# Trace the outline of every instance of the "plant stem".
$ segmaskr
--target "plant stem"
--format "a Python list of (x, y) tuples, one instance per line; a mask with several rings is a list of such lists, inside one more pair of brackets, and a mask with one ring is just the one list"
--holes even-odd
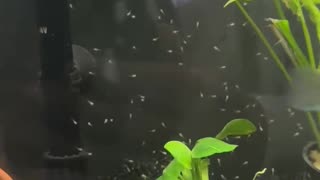
[(318, 127), (320, 127), (320, 112), (317, 112), (317, 117), (318, 123)]
[(320, 134), (319, 129), (313, 117), (311, 112), (308, 112), (306, 113), (308, 121), (313, 133), (314, 134), (319, 148), (320, 148)]
[(292, 51), (289, 47), (287, 43), (287, 42), (279, 31), (275, 26), (271, 26), (271, 28), (273, 31), (276, 37), (278, 38), (281, 45), (291, 61), (293, 63), (294, 67), (298, 67), (301, 63), (298, 64), (298, 59), (296, 59)]
[(290, 82), (291, 82), (291, 78), (289, 74), (278, 56), (272, 48), (272, 47), (260, 29), (249, 15), (242, 5), (239, 1), (235, 1), (235, 2), (242, 13), (248, 21), (263, 43), (266, 47), (276, 64), (280, 70), (284, 75), (286, 79)]
[[(308, 27), (306, 23), (305, 18), (303, 14), (303, 12), (299, 13), (302, 15), (298, 16), (300, 20), (304, 35), (307, 49), (309, 58), (310, 64), (312, 68), (316, 69), (316, 65), (314, 56), (312, 43)], [(301, 10), (302, 12), (302, 9)]]
[(198, 173), (199, 166), (198, 168), (200, 159), (193, 159), (192, 162), (192, 179), (195, 180), (201, 180), (201, 176), (199, 172)]
[(209, 160), (207, 159), (193, 159), (192, 166), (192, 179), (195, 180), (209, 180), (209, 172), (208, 168), (209, 164)]
[(209, 180), (209, 172), (208, 168), (210, 163), (209, 159), (202, 159), (199, 164), (199, 170), (201, 174), (201, 180)]
[(282, 8), (282, 6), (280, 0), (273, 0), (275, 6), (279, 17), (281, 19), (286, 19), (284, 12)]

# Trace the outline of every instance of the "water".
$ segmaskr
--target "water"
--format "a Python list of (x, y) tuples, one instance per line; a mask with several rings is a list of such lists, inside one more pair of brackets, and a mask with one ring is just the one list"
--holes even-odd
[[(301, 89), (288, 93), (287, 85), (266, 51), (249, 26), (235, 8), (223, 8), (224, 1), (185, 1), (156, 0), (149, 2), (142, 0), (121, 1), (73, 0), (68, 5), (70, 16), (70, 29), (72, 42), (66, 44), (57, 37), (64, 36), (55, 31), (60, 31), (64, 25), (62, 15), (64, 11), (53, 10), (48, 12), (62, 12), (46, 20), (52, 22), (38, 29), (35, 1), (12, 0), (9, 4), (0, 3), (2, 17), (0, 21), (2, 26), (7, 28), (1, 31), (0, 65), (2, 76), (0, 116), (0, 166), (15, 177), (23, 179), (48, 179), (49, 175), (54, 174), (60, 179), (84, 178), (91, 179), (118, 179), (123, 180), (156, 179), (171, 159), (170, 155), (164, 150), (163, 145), (170, 140), (184, 141), (191, 148), (199, 138), (216, 135), (226, 123), (235, 118), (249, 118), (257, 127), (257, 132), (248, 138), (230, 138), (227, 142), (239, 144), (239, 148), (231, 154), (221, 154), (211, 159), (210, 179), (236, 179), (245, 180), (252, 179), (256, 172), (267, 167), (266, 175), (273, 175), (272, 179), (303, 179), (304, 165), (301, 156), (302, 147), (312, 138), (307, 122), (301, 110), (305, 111), (307, 100), (303, 95), (307, 94), (309, 99), (317, 102), (317, 92), (315, 88)], [(49, 147), (59, 144), (58, 151), (86, 152), (88, 156), (85, 162), (71, 162), (67, 165), (57, 164), (43, 160), (43, 152), (48, 151)], [(270, 1), (264, 0), (248, 6), (258, 23), (264, 25), (264, 17), (269, 17), (275, 12)], [(81, 76), (81, 82), (71, 88), (78, 90), (70, 92), (68, 82), (58, 76), (68, 71), (72, 59), (75, 63), (77, 71), (72, 72)], [(47, 67), (53, 75), (41, 80), (43, 67)], [(307, 81), (303, 80), (296, 83), (298, 87), (307, 87), (303, 83), (314, 85), (316, 81)], [(49, 53), (50, 66), (46, 66), (42, 53)], [(58, 44), (46, 46), (40, 44), (44, 39)], [(256, 11), (253, 7), (265, 7), (260, 11)], [(69, 173), (71, 167), (75, 169), (76, 173)], [(73, 52), (73, 60), (70, 56), (69, 52)], [(55, 29), (56, 22), (60, 27)], [(54, 18), (61, 19), (57, 23)]]

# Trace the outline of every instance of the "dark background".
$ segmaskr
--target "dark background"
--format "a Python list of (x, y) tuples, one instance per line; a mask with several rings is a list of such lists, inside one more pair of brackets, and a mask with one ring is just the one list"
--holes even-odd
[[(298, 113), (292, 117), (285, 106), (271, 102), (261, 104), (251, 95), (256, 94), (280, 95), (285, 89), (285, 82), (258, 39), (248, 26), (243, 26), (244, 20), (235, 7), (223, 8), (224, 1), (196, 0), (175, 9), (169, 1), (155, 1), (133, 0), (129, 1), (73, 0), (71, 10), (71, 26), (73, 43), (84, 47), (94, 55), (99, 69), (81, 97), (81, 134), (87, 150), (94, 153), (89, 162), (89, 173), (92, 177), (123, 176), (119, 179), (141, 179), (140, 174), (146, 174), (152, 179), (159, 174), (160, 166), (155, 169), (151, 168), (157, 160), (164, 159), (160, 152), (165, 141), (175, 139), (188, 141), (189, 137), (194, 141), (201, 137), (215, 135), (231, 118), (249, 118), (259, 127), (259, 131), (249, 139), (242, 141), (239, 149), (231, 155), (222, 156), (221, 167), (213, 160), (215, 179), (221, 179), (221, 174), (228, 178), (232, 178), (238, 175), (244, 180), (251, 179), (256, 171), (265, 167), (274, 168), (277, 173), (286, 174), (302, 170), (301, 149), (310, 138), (304, 117)], [(0, 74), (1, 84), (0, 93), (1, 145), (1, 165), (23, 179), (41, 179), (39, 174), (44, 171), (41, 161), (41, 153), (46, 147), (47, 140), (42, 115), (43, 103), (39, 82), (40, 63), (39, 32), (36, 25), (36, 10), (34, 1), (12, 0), (8, 1), (0, 0)], [(274, 17), (272, 2), (266, 0), (253, 3), (248, 7), (249, 11), (259, 23), (264, 31), (269, 32), (264, 17)], [(134, 160), (135, 173), (126, 173), (125, 166), (127, 158)], [(301, 123), (304, 128), (297, 137), (292, 136), (297, 132), (297, 123)], [(106, 118), (114, 118), (114, 123), (103, 124)], [(220, 47), (221, 52), (214, 50), (214, 46)], [(103, 77), (100, 72), (106, 72), (107, 78)], [(160, 13), (159, 8), (164, 9), (165, 15)], [(173, 34), (172, 30), (179, 30), (178, 34)], [(180, 51), (180, 46), (184, 46), (184, 53)], [(89, 105), (88, 100), (94, 102), (93, 106)], [(162, 127), (161, 122), (166, 123), (166, 128)], [(126, 7), (123, 11), (116, 7)], [(155, 43), (152, 38), (160, 38)], [(249, 165), (242, 165), (247, 160)], [(126, 16), (130, 10), (132, 15)], [(199, 20), (199, 28), (195, 27)], [(185, 138), (179, 137), (180, 132)], [(228, 102), (224, 100), (229, 95)], [(93, 125), (88, 127), (88, 121)], [(174, 23), (170, 25), (170, 18)]]

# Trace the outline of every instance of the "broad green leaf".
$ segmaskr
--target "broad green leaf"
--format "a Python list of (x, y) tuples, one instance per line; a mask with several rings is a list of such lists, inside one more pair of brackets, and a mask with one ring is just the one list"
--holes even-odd
[(316, 4), (320, 4), (320, 0), (314, 0), (312, 1)]
[(176, 160), (172, 160), (168, 166), (163, 170), (163, 174), (165, 174), (178, 177), (180, 174), (185, 168)]
[(163, 175), (159, 177), (155, 180), (178, 180), (178, 178), (173, 176), (165, 175)]
[(301, 16), (302, 14), (302, 10), (300, 2), (300, 0), (282, 0), (283, 2), (286, 6), (286, 7), (292, 11), (292, 13), (298, 16)]
[(192, 176), (192, 170), (186, 169), (185, 168), (182, 172), (182, 178), (179, 179), (188, 180), (194, 180)]
[(290, 25), (288, 20), (281, 20), (269, 18), (268, 20), (272, 23), (272, 26), (278, 30), (285, 39), (288, 44), (292, 50), (294, 57), (295, 55), (295, 59), (299, 64), (300, 65), (307, 65), (308, 63), (308, 61), (306, 57), (300, 48), (293, 35), (291, 31)]
[(191, 156), (191, 152), (189, 148), (184, 144), (182, 142), (176, 141), (169, 141), (169, 142), (165, 144), (164, 148), (174, 157), (174, 159), (186, 168), (189, 169), (191, 169), (191, 160), (192, 162)]
[(253, 133), (257, 130), (256, 129), (255, 125), (248, 120), (246, 119), (235, 119), (226, 124), (225, 126), (222, 130), (216, 137), (218, 139), (223, 139), (227, 137), (228, 136), (235, 136), (248, 135)]
[(203, 158), (219, 153), (230, 152), (234, 150), (237, 146), (238, 145), (232, 145), (218, 139), (210, 137), (206, 137), (199, 140), (197, 142), (192, 151), (192, 158)]
[(181, 172), (185, 170), (185, 168), (178, 162), (176, 161), (178, 160), (172, 160), (168, 166), (163, 170), (163, 175), (157, 179), (161, 180), (159, 179), (164, 180), (170, 180), (177, 179), (181, 176)]

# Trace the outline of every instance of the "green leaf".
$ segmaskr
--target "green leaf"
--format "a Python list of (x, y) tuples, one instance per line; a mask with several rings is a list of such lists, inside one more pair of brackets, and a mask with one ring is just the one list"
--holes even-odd
[(206, 137), (199, 140), (197, 142), (192, 151), (192, 158), (203, 158), (219, 153), (230, 152), (234, 150), (237, 146), (238, 145), (232, 145), (218, 139), (210, 137)]
[(161, 176), (156, 179), (157, 180), (163, 180), (167, 180), (163, 178), (165, 177)]
[(182, 174), (182, 178), (179, 179), (186, 180), (194, 180), (193, 176), (192, 175), (192, 171), (188, 169), (184, 169), (181, 174)]
[(180, 180), (176, 177), (175, 177), (168, 175), (163, 175), (159, 177), (155, 180)]
[(320, 12), (316, 4), (316, 3), (320, 3), (318, 2), (320, 1), (316, 2), (313, 0), (304, 0), (303, 2), (303, 6), (306, 10), (308, 13), (311, 20), (314, 24), (315, 25), (318, 39), (320, 42)]
[[(272, 23), (272, 27), (279, 31), (282, 36), (280, 37), (284, 37), (284, 38), (292, 50), (294, 56), (299, 65), (307, 65), (308, 63), (308, 61), (306, 57), (300, 48), (294, 37), (294, 36), (291, 31), (290, 25), (288, 20), (281, 20), (269, 18), (267, 19)], [(278, 34), (276, 33), (278, 32), (274, 31), (276, 35)]]
[(168, 166), (163, 170), (163, 175), (157, 179), (160, 180), (172, 180), (177, 179), (181, 176), (181, 172), (185, 170), (185, 168), (176, 160), (172, 160)]
[(275, 35), (278, 39), (278, 41), (281, 45), (291, 61), (293, 63), (294, 67), (298, 67), (301, 63), (302, 64), (298, 59), (293, 52), (293, 50), (289, 47), (288, 43), (285, 38), (277, 28), (273, 25), (272, 24), (271, 28)]
[(223, 139), (229, 136), (235, 136), (248, 135), (253, 133), (257, 130), (256, 129), (255, 125), (248, 120), (246, 119), (235, 119), (226, 124), (225, 126), (222, 130), (216, 137), (218, 139)]
[(300, 0), (282, 0), (283, 2), (286, 6), (286, 7), (292, 11), (292, 13), (298, 16), (301, 16), (302, 14), (302, 10), (300, 2)]
[(183, 171), (185, 168), (176, 160), (172, 160), (168, 166), (163, 170), (163, 174), (179, 177), (182, 170)]
[(165, 144), (164, 148), (174, 157), (174, 159), (186, 168), (189, 169), (191, 169), (191, 160), (192, 162), (191, 156), (191, 152), (189, 148), (184, 144), (182, 142), (176, 141), (169, 141), (169, 142)]

